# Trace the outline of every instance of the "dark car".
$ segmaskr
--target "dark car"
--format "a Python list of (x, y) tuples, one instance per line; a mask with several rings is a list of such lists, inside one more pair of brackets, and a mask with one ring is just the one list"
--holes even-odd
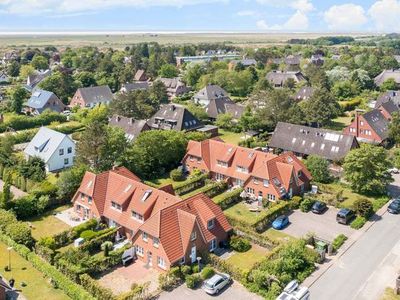
[(320, 201), (316, 201), (313, 205), (311, 211), (314, 213), (318, 214), (322, 214), (327, 208), (327, 207), (326, 203)]
[(355, 213), (351, 210), (346, 208), (342, 208), (337, 214), (336, 219), (338, 223), (346, 225), (355, 217)]
[(388, 212), (394, 214), (399, 214), (400, 212), (400, 199), (394, 199), (390, 204), (387, 209)]

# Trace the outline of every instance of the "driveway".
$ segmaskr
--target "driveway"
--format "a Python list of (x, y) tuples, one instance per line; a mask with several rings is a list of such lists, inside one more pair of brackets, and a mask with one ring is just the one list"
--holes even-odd
[[(29, 194), (27, 194), (27, 193), (23, 191), (12, 185), (10, 189), (10, 190), (16, 199), (19, 198), (23, 197)], [(4, 183), (1, 179), (0, 181), (0, 190), (2, 190), (4, 185)]]
[(263, 299), (263, 298), (248, 291), (241, 285), (234, 281), (231, 285), (225, 288), (220, 292), (218, 296), (211, 296), (207, 294), (200, 288), (192, 290), (186, 287), (185, 284), (182, 285), (170, 292), (165, 292), (161, 293), (158, 299), (163, 300), (201, 300), (208, 299), (231, 300), (239, 299), (254, 300), (259, 300)]
[(327, 211), (320, 215), (311, 212), (305, 213), (298, 210), (294, 211), (289, 217), (290, 224), (286, 228), (282, 230), (285, 233), (295, 237), (303, 237), (310, 232), (315, 233), (319, 237), (326, 240), (331, 241), (339, 234), (343, 234), (348, 237), (352, 235), (356, 231), (348, 226), (336, 223), (336, 214), (340, 210), (334, 207), (329, 207)]
[(400, 174), (393, 174), (392, 176), (394, 180), (395, 181), (390, 184), (389, 184), (387, 188), (388, 194), (392, 197), (396, 197), (400, 196)]

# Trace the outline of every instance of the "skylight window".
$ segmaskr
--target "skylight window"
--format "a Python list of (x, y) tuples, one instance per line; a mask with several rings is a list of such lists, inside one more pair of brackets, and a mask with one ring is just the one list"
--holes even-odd
[(130, 184), (125, 188), (124, 193), (127, 193), (132, 187), (132, 185)]
[(88, 182), (87, 187), (88, 188), (90, 188), (92, 186), (93, 182), (92, 180)]
[(151, 194), (152, 192), (152, 190), (146, 190), (141, 200), (143, 202), (145, 202)]

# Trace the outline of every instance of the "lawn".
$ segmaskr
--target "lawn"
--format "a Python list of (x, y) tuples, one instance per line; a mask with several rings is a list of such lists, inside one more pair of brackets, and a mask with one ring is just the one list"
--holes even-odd
[(68, 209), (71, 206), (65, 205), (52, 210), (46, 212), (40, 216), (32, 218), (28, 220), (32, 225), (32, 233), (33, 237), (37, 240), (43, 237), (52, 236), (70, 228), (71, 227), (58, 219), (52, 214)]
[(252, 245), (252, 248), (246, 252), (241, 253), (237, 252), (236, 252), (230, 257), (226, 260), (226, 262), (235, 266), (243, 270), (251, 270), (254, 265), (259, 262), (269, 253), (268, 249), (263, 248), (257, 245)]
[(250, 226), (256, 221), (261, 214), (263, 214), (263, 211), (259, 212), (251, 212), (247, 206), (242, 202), (241, 202), (232, 206), (224, 211), (224, 213), (228, 218), (235, 219), (239, 221), (247, 223)]
[(395, 289), (387, 287), (389, 288), (386, 288), (383, 296), (381, 299), (382, 300), (400, 300), (400, 296), (395, 294), (394, 290)]
[(227, 143), (237, 145), (241, 141), (243, 141), (242, 137), (243, 135), (243, 133), (236, 133), (228, 131), (221, 129), (219, 129), (219, 137)]
[[(64, 300), (71, 299), (63, 293), (61, 289), (54, 289), (50, 284), (48, 278), (44, 278), (44, 275), (38, 271), (28, 262), (12, 250), (11, 253), (11, 272), (2, 272), (2, 276), (7, 279), (13, 278), (15, 281), (15, 287), (19, 290), (21, 290), (23, 295), (28, 299), (41, 299)], [(0, 242), (0, 265), (2, 268), (8, 264), (8, 253), (6, 245)], [(21, 282), (27, 283), (27, 287), (21, 287)]]
[(339, 131), (341, 131), (351, 123), (352, 117), (348, 116), (341, 116), (334, 119), (326, 126), (324, 126), (328, 129)]
[(295, 239), (294, 237), (283, 232), (278, 230), (272, 229), (274, 228), (269, 228), (264, 232), (260, 235), (267, 237), (269, 240), (279, 242), (277, 243), (287, 242)]

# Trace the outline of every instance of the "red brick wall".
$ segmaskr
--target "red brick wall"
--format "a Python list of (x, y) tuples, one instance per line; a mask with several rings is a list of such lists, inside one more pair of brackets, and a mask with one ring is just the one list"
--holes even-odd
[[(343, 130), (343, 133), (355, 136), (359, 138), (367, 139), (373, 141), (380, 143), (382, 140), (369, 125), (365, 120), (363, 116), (361, 115), (357, 117), (356, 117), (354, 121), (347, 127)], [(371, 135), (369, 135), (365, 134), (365, 130), (367, 130), (371, 131)], [(357, 132), (352, 132), (351, 133), (350, 128), (355, 128)], [(358, 130), (357, 127), (357, 121), (358, 123)]]
[(77, 91), (71, 100), (70, 105), (72, 107), (76, 106), (85, 107), (86, 104), (83, 98), (82, 97), (81, 93), (78, 91)]

